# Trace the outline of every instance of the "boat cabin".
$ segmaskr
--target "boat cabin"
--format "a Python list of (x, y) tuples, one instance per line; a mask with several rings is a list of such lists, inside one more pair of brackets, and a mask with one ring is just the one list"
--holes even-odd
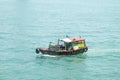
[(76, 50), (81, 49), (86, 47), (85, 39), (84, 39), (80, 37), (75, 37), (77, 38), (69, 38), (59, 39), (57, 45), (52, 45), (51, 41), (49, 45), (49, 50), (54, 51), (58, 51), (65, 50), (69, 51), (72, 50)]

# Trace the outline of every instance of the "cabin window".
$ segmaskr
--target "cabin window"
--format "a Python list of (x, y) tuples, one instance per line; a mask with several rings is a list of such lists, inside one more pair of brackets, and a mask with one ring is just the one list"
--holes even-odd
[(66, 43), (66, 50), (71, 50), (72, 48), (72, 43)]

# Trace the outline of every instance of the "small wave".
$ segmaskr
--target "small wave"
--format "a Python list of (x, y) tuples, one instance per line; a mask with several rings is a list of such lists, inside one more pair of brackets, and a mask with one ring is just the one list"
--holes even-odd
[(49, 57), (56, 57), (58, 56), (49, 55), (46, 54), (42, 56)]
[(44, 54), (44, 55), (41, 56), (50, 57), (58, 57), (53, 55)]

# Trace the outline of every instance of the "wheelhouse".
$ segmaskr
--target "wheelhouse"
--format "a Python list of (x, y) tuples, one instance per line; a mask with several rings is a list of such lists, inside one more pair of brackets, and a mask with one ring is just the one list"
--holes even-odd
[(86, 46), (85, 39), (79, 37), (77, 38), (70, 38), (58, 39), (58, 41), (57, 45), (52, 45), (50, 41), (49, 49), (52, 50), (56, 50), (54, 51), (61, 50), (67, 50), (68, 51), (73, 50), (77, 50), (83, 48), (87, 47)]
[(85, 48), (86, 46), (85, 39), (79, 37), (77, 38), (67, 38), (59, 40), (60, 41), (64, 42), (65, 50), (76, 50), (81, 48)]

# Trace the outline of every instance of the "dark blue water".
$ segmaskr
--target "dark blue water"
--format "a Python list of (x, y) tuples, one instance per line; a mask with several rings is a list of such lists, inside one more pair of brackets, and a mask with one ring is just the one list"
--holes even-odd
[[(120, 72), (120, 16), (120, 1), (118, 0), (61, 0), (0, 0), (0, 80), (119, 80)], [(43, 56), (35, 54), (35, 48), (40, 47), (47, 47), (50, 41), (57, 42), (57, 38), (63, 38), (67, 35), (72, 36), (81, 36), (85, 38), (89, 48), (88, 52), (82, 55), (64, 56), (57, 56), (43, 55)]]

